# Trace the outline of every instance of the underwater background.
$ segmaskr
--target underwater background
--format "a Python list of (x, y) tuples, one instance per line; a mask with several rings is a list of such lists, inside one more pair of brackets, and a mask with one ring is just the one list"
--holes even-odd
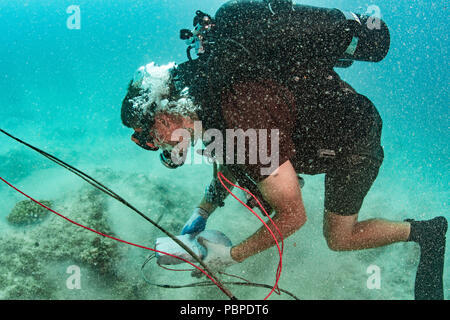
[[(179, 38), (179, 29), (192, 27), (192, 18), (198, 9), (213, 15), (224, 1), (98, 0), (0, 0), (0, 128), (11, 133), (73, 165), (98, 179), (170, 231), (177, 234), (199, 201), (212, 175), (212, 168), (207, 164), (187, 165), (174, 171), (163, 167), (156, 152), (145, 152), (130, 141), (131, 130), (121, 124), (120, 109), (128, 84), (137, 68), (152, 61), (161, 64), (186, 61), (185, 44)], [(385, 158), (378, 177), (366, 198), (360, 213), (361, 221), (375, 216), (399, 221), (407, 218), (426, 219), (449, 213), (449, 104), (449, 82), (448, 1), (410, 0), (346, 1), (294, 1), (298, 3), (365, 13), (375, 4), (391, 31), (391, 50), (381, 63), (356, 63), (348, 69), (337, 69), (340, 75), (362, 94), (373, 100), (383, 119), (383, 141)], [(0, 187), (0, 299), (227, 299), (216, 287), (164, 289), (148, 285), (141, 276), (141, 266), (151, 252), (101, 238), (50, 213), (42, 222), (24, 226), (13, 225), (8, 217), (14, 212), (27, 212), (26, 203), (16, 204), (27, 199), (1, 182)], [(413, 299), (414, 281), (419, 251), (415, 243), (400, 243), (382, 248), (353, 252), (331, 252), (322, 235), (324, 175), (304, 176), (306, 184), (302, 191), (309, 222), (286, 241), (282, 275), (279, 285), (302, 299)], [(119, 238), (146, 246), (153, 246), (156, 238), (164, 235), (129, 209), (98, 191), (74, 175), (4, 135), (0, 135), (0, 176), (35, 198), (50, 201), (52, 208), (72, 219)], [(224, 208), (218, 209), (208, 222), (208, 228), (221, 230), (235, 243), (242, 241), (259, 227), (255, 217), (230, 196)], [(226, 270), (255, 282), (273, 285), (278, 259), (277, 249), (273, 248)], [(151, 263), (144, 270), (147, 279), (160, 284), (186, 284), (194, 281), (188, 273), (166, 271)], [(245, 287), (229, 287), (239, 299), (264, 299), (269, 289)], [(80, 6), (80, 29), (69, 29), (66, 22), (71, 15), (66, 10), (72, 5)], [(381, 289), (368, 289), (367, 282), (373, 264), (381, 269)], [(450, 299), (450, 256), (447, 243), (446, 267), (444, 273), (445, 298)], [(81, 288), (71, 289), (69, 283), (73, 265), (80, 268)], [(272, 295), (271, 299), (291, 299), (285, 295)]]

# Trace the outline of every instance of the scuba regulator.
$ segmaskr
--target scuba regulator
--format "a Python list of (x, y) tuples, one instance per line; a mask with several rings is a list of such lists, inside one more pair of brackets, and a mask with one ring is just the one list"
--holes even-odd
[[(170, 169), (175, 169), (183, 165), (185, 160), (186, 154), (184, 153), (174, 153), (170, 151), (166, 150), (164, 150), (160, 155), (160, 160), (162, 164), (166, 167)], [(172, 159), (176, 159), (175, 161)]]
[(192, 31), (188, 29), (184, 29), (180, 30), (180, 39), (184, 40), (188, 46), (187, 50), (187, 54), (189, 61), (192, 61), (191, 50), (195, 49), (197, 55), (201, 55), (209, 52), (210, 45), (214, 45), (213, 34), (215, 23), (211, 16), (197, 9), (193, 22), (194, 28)]

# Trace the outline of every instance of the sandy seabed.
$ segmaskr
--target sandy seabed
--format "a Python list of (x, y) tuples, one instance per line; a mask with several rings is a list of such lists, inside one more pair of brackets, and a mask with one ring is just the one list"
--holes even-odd
[[(141, 268), (150, 251), (115, 242), (73, 225), (53, 213), (41, 224), (23, 227), (10, 226), (5, 219), (16, 203), (25, 198), (5, 186), (0, 186), (3, 200), (0, 205), (0, 298), (7, 299), (228, 299), (217, 287), (166, 289), (151, 286), (142, 279)], [(355, 252), (334, 252), (329, 249), (322, 234), (324, 188), (323, 175), (305, 176), (306, 184), (302, 191), (308, 218), (307, 225), (285, 241), (285, 253), (283, 257), (283, 272), (278, 286), (291, 292), (301, 299), (413, 299), (414, 281), (419, 252), (415, 243), (400, 243), (385, 247)], [(79, 161), (79, 167), (98, 179), (172, 233), (177, 234), (202, 196), (203, 191), (211, 176), (211, 168), (208, 164), (188, 166), (172, 171), (162, 167), (154, 154), (139, 153), (133, 160), (118, 158), (104, 159), (100, 166)], [(23, 169), (31, 164), (23, 160), (16, 166), (10, 162), (3, 162), (16, 185), (33, 197), (53, 201), (55, 210), (69, 218), (105, 233), (142, 245), (153, 247), (156, 238), (165, 235), (132, 211), (64, 170), (47, 164), (24, 174)], [(360, 214), (360, 220), (376, 217), (382, 217), (393, 220), (402, 220), (408, 217), (431, 218), (423, 208), (440, 207), (433, 196), (420, 207), (414, 205), (415, 199), (409, 191), (386, 183), (396, 178), (382, 173), (367, 196)], [(207, 228), (223, 231), (235, 244), (243, 240), (261, 226), (260, 222), (234, 199), (230, 197), (226, 201), (226, 206), (217, 210), (208, 222)], [(230, 268), (226, 271), (254, 282), (273, 285), (279, 257), (275, 247)], [(154, 263), (149, 263), (144, 271), (148, 280), (162, 284), (185, 284), (197, 281), (187, 272), (164, 271)], [(270, 289), (234, 286), (230, 290), (240, 299), (263, 299)], [(80, 273), (80, 288), (70, 289), (70, 266), (78, 266)], [(367, 284), (374, 266), (380, 271), (380, 289), (370, 289)], [(445, 298), (449, 298), (449, 273), (445, 272)], [(292, 299), (288, 296), (272, 294), (271, 299)], [(7, 159), (18, 156), (17, 152), (4, 154)]]

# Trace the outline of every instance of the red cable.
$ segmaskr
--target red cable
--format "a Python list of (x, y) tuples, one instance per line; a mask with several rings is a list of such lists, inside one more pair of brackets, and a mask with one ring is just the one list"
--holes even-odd
[[(280, 259), (276, 275), (276, 282), (270, 293), (263, 299), (266, 300), (278, 287), (278, 282), (281, 275), (282, 265), (282, 256), (284, 249), (284, 240), (281, 232), (257, 198), (249, 191), (241, 187), (234, 184), (230, 181), (220, 172), (218, 172), (218, 176), (221, 183), (228, 192), (243, 205), (249, 210), (261, 221), (271, 234), (275, 241), (280, 255)], [(187, 260), (177, 256), (151, 248), (130, 242), (108, 235), (85, 226), (66, 217), (41, 203), (23, 192), (11, 184), (1, 177), (0, 180), (1, 180), (16, 191), (53, 213), (73, 224), (107, 238), (123, 243), (169, 256), (173, 257), (191, 265), (199, 270), (209, 278), (222, 292), (226, 293), (222, 287), (204, 270)], [(282, 241), (282, 247), (280, 248), (278, 241), (272, 231), (264, 221), (259, 216), (256, 212), (255, 212), (247, 205), (234, 195), (230, 189), (226, 187), (222, 180), (222, 178), (232, 185), (244, 191), (249, 194), (255, 199), (262, 210), (273, 224), (280, 236)], [(277, 294), (280, 294), (279, 288)]]
[[(219, 172), (218, 176), (221, 183), (228, 192), (237, 200), (255, 215), (264, 225), (268, 229), (275, 241), (280, 255), (280, 261), (277, 268), (276, 278), (276, 282), (272, 290), (269, 294), (265, 299), (266, 300), (274, 291), (278, 294), (282, 294), (281, 293), (278, 288), (278, 282), (281, 275), (282, 263), (282, 256), (284, 249), (284, 242), (283, 237), (281, 232), (273, 221), (257, 198), (249, 191), (241, 187), (234, 184), (230, 181), (220, 172)], [(236, 187), (251, 195), (255, 199), (262, 210), (273, 224), (277, 230), (282, 240), (282, 247), (280, 251), (279, 244), (275, 236), (271, 230), (267, 225), (249, 206), (244, 203), (231, 192), (224, 184), (221, 180), (221, 178), (225, 179), (227, 182)]]
[[(278, 249), (280, 257), (280, 260), (277, 269), (276, 277), (276, 281), (274, 286), (270, 292), (264, 299), (265, 301), (274, 291), (278, 294), (282, 293), (279, 290), (278, 285), (279, 279), (281, 275), (282, 267), (282, 257), (284, 249), (284, 241), (282, 233), (273, 221), (260, 202), (251, 192), (241, 187), (234, 184), (225, 177), (222, 172), (218, 172), (217, 176), (218, 176), (219, 180), (224, 188), (237, 200), (255, 215), (264, 225), (270, 233), (274, 239)], [(251, 195), (255, 199), (262, 210), (266, 215), (276, 229), (280, 236), (282, 243), (282, 247), (281, 250), (278, 241), (276, 237), (272, 231), (260, 216), (246, 204), (236, 196), (232, 192), (227, 186), (223, 183), (222, 178), (226, 181), (233, 186), (238, 188)]]
[(70, 219), (55, 211), (36, 200), (15, 187), (0, 176), (0, 179), (9, 186), (18, 192), (44, 208), (64, 219), (73, 224), (95, 233), (107, 238), (123, 243), (137, 247), (155, 252), (173, 257), (189, 264), (201, 271), (204, 274), (223, 292), (226, 294), (225, 290), (205, 271), (201, 268), (197, 266), (189, 261), (180, 257), (164, 252), (151, 248), (140, 245), (120, 239), (100, 232), (85, 226)]

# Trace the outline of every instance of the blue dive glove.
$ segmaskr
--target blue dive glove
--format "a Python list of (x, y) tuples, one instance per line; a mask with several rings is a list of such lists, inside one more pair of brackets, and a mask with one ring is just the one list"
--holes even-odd
[(188, 221), (185, 224), (181, 232), (181, 235), (190, 234), (195, 234), (200, 232), (204, 230), (205, 229), (207, 220), (209, 216), (209, 213), (205, 210), (201, 208), (195, 208), (195, 209)]

